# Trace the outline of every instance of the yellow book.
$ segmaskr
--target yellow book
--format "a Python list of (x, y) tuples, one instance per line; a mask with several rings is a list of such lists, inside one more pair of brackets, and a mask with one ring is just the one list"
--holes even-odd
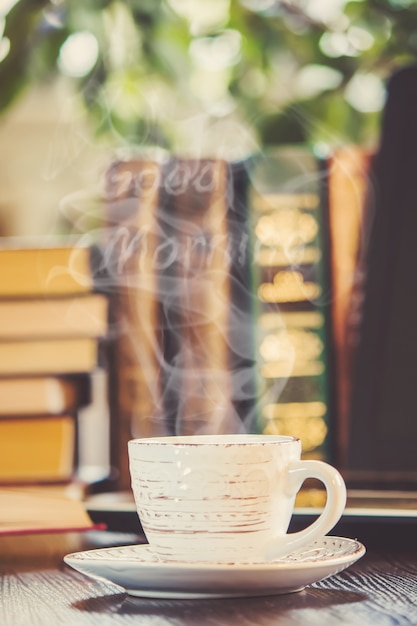
[(61, 416), (57, 417), (48, 417), (13, 419), (0, 419), (0, 482), (29, 482), (67, 480), (71, 478), (74, 466), (75, 432), (75, 422), (73, 416)]
[[(18, 557), (22, 558), (22, 546), (33, 555), (42, 550), (46, 550), (46, 554), (51, 553), (51, 544), (56, 549), (59, 545), (59, 540), (53, 545), (52, 537), (56, 534), (86, 530), (90, 530), (96, 526), (92, 522), (82, 501), (83, 494), (76, 483), (71, 482), (66, 484), (42, 485), (8, 485), (0, 488), (0, 553), (4, 559)], [(35, 541), (23, 543), (24, 535), (46, 534), (45, 541), (40, 543), (40, 536)], [(19, 537), (11, 541), (14, 534)], [(10, 535), (10, 542), (6, 540)]]
[(27, 415), (58, 414), (74, 410), (90, 402), (90, 384), (89, 375), (82, 375), (67, 378), (56, 376), (35, 376), (8, 378), (0, 378), (0, 416), (7, 417)]
[(0, 245), (0, 297), (17, 297), (47, 295), (59, 295), (91, 292), (93, 288), (93, 276), (90, 263), (90, 248), (73, 245), (38, 247), (23, 246), (18, 247), (11, 243), (7, 245)]
[(89, 372), (96, 366), (98, 345), (96, 338), (66, 338), (62, 339), (19, 341), (9, 341), (0, 343), (0, 376), (47, 374), (63, 374)]
[(61, 298), (18, 299), (8, 300), (0, 300), (0, 340), (22, 338), (87, 336), (96, 337), (104, 336), (107, 330), (107, 320), (108, 302), (106, 297), (100, 293)]

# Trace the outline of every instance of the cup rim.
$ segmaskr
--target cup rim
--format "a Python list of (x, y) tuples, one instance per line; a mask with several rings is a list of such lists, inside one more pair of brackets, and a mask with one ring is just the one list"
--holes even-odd
[(294, 436), (242, 433), (228, 434), (173, 435), (167, 436), (154, 436), (143, 438), (134, 438), (128, 441), (128, 446), (141, 445), (165, 445), (182, 447), (187, 446), (234, 446), (241, 445), (250, 446), (269, 445), (273, 444), (278, 445), (292, 444), (300, 442), (300, 438)]

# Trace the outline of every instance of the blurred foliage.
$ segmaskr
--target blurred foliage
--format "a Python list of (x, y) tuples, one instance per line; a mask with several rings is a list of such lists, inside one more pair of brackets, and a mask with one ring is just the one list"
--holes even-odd
[[(417, 50), (417, 0), (211, 0), (203, 4), (190, 0), (19, 0), (5, 12), (2, 29), (1, 8), (8, 0), (0, 1), (0, 112), (10, 108), (29, 83), (57, 80), (64, 73), (80, 96), (97, 134), (109, 136), (117, 145), (159, 146), (185, 150), (190, 138), (220, 136), (226, 145), (237, 140), (236, 152), (257, 145), (284, 142), (320, 142), (327, 144), (350, 141), (365, 143), (375, 141), (382, 103), (383, 84), (396, 69), (415, 62)], [(73, 33), (93, 34), (99, 50), (90, 68), (83, 74), (70, 76), (62, 61), (63, 49)], [(85, 50), (79, 44), (78, 57), (83, 57)]]

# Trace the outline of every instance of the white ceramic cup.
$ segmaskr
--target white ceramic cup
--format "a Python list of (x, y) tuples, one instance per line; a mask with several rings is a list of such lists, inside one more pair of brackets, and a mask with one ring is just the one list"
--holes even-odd
[[(327, 463), (314, 460), (300, 460), (301, 442), (296, 438), (280, 436), (239, 434), (235, 435), (214, 435), (158, 437), (132, 440), (128, 442), (129, 461), (133, 492), (139, 517), (151, 550), (161, 560), (193, 562), (226, 562), (255, 563), (272, 561), (306, 546), (329, 532), (341, 517), (346, 503), (346, 487), (340, 473)], [(323, 483), (327, 491), (327, 499), (322, 514), (305, 529), (294, 533), (287, 533), (294, 506), (295, 497), (303, 482), (309, 478), (315, 478)]]

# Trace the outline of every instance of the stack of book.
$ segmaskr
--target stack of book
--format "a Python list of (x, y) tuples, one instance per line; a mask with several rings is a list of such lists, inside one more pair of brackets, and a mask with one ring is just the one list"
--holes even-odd
[(7, 241), (0, 245), (0, 483), (19, 485), (31, 483), (44, 484), (71, 481), (75, 475), (77, 458), (77, 417), (79, 410), (91, 403), (91, 376), (98, 367), (100, 342), (107, 334), (108, 301), (106, 295), (95, 292), (91, 248), (59, 242), (48, 246), (20, 245)]

